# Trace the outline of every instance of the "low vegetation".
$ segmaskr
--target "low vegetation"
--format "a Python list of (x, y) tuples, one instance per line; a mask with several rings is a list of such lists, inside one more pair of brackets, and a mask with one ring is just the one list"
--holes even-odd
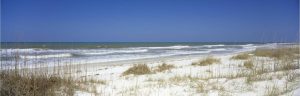
[(206, 86), (202, 83), (197, 83), (196, 87), (195, 87), (197, 92), (199, 93), (203, 93), (205, 90), (204, 91), (205, 87), (208, 87)]
[(251, 69), (252, 69), (254, 65), (253, 66), (253, 61), (251, 60), (247, 60), (249, 61), (245, 61), (243, 64), (246, 68)]
[(189, 80), (187, 79), (190, 79), (185, 76), (175, 76), (170, 78), (169, 77), (169, 81), (175, 83), (183, 82)]
[(210, 56), (208, 57), (207, 57), (204, 59), (197, 62), (193, 62), (192, 65), (203, 66), (212, 65), (210, 64), (219, 63), (221, 62), (220, 59), (215, 58), (211, 56)]
[(123, 71), (123, 75), (127, 75), (132, 74), (137, 75), (150, 74), (151, 72), (150, 68), (145, 64), (137, 64), (139, 65), (134, 65), (134, 66), (128, 69), (124, 72)]
[(231, 57), (231, 59), (238, 60), (246, 60), (250, 58), (250, 55), (247, 53), (241, 53), (243, 54), (239, 54), (235, 56)]
[(155, 72), (162, 72), (166, 70), (168, 70), (174, 68), (174, 65), (163, 63), (163, 64), (158, 66), (158, 69), (155, 70)]
[(279, 96), (280, 95), (280, 91), (281, 91), (279, 87), (278, 86), (274, 84), (273, 86), (266, 86), (266, 90), (267, 89), (265, 93), (265, 96)]
[(294, 58), (295, 56), (295, 54), (299, 54), (299, 48), (297, 47), (286, 47), (284, 48), (268, 49), (264, 48), (266, 49), (260, 48), (261, 49), (256, 49), (253, 53), (254, 55), (263, 57), (267, 57), (279, 59), (284, 58)]
[(0, 86), (1, 84), (0, 91), (0, 95), (3, 96), (58, 96), (56, 95), (72, 96), (74, 93), (74, 85), (75, 87), (73, 80), (69, 78), (65, 78), (58, 76), (42, 74), (43, 75), (31, 74), (22, 75), (13, 71), (2, 71), (0, 74)]

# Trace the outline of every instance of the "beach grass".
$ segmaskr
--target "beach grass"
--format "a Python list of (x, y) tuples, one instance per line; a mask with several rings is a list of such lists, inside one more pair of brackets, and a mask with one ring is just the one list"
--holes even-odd
[(297, 47), (286, 47), (282, 48), (276, 48), (272, 49), (264, 48), (258, 48), (254, 51), (253, 52), (254, 55), (263, 57), (267, 57), (279, 59), (286, 58), (294, 58), (295, 56), (295, 54), (299, 54), (299, 48)]
[(212, 56), (209, 56), (207, 57), (202, 60), (196, 61), (198, 62), (193, 62), (192, 65), (201, 66), (205, 66), (217, 63), (221, 63), (220, 59), (216, 58)]
[(243, 64), (246, 68), (251, 69), (252, 69), (254, 65), (252, 60), (247, 60), (249, 61), (245, 61)]
[(140, 64), (136, 65), (133, 65), (135, 66), (131, 67), (124, 72), (123, 71), (123, 75), (129, 75), (130, 74), (137, 75), (150, 74), (151, 72), (150, 68), (145, 64)]
[(169, 70), (175, 67), (174, 65), (164, 63), (160, 65), (159, 65), (157, 69), (153, 71), (158, 72), (162, 72), (166, 70)]
[(238, 60), (246, 60), (250, 58), (251, 56), (247, 53), (243, 53), (236, 55), (232, 57), (231, 58), (231, 59)]
[(38, 74), (40, 75), (34, 74), (30, 74), (22, 75), (13, 71), (2, 71), (0, 74), (0, 82), (1, 80), (0, 86), (1, 84), (0, 91), (0, 95), (3, 96), (53, 96), (62, 95), (69, 96), (73, 96), (74, 92), (74, 88), (75, 84), (71, 78), (66, 78), (58, 76), (43, 74)]

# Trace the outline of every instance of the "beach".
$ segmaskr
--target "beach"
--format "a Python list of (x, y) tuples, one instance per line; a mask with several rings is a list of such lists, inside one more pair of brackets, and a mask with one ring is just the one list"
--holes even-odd
[[(250, 48), (247, 46), (255, 46), (252, 44), (243, 44), (249, 49), (240, 49), (236, 51), (220, 52), (221, 51), (227, 51), (224, 46), (234, 46), (232, 45), (221, 45), (219, 44), (211, 46), (217, 46), (218, 49), (212, 49), (215, 50), (219, 50), (209, 54), (194, 54), (182, 55), (182, 54), (163, 57), (133, 59), (102, 62), (76, 63), (76, 60), (70, 59), (70, 63), (66, 63), (43, 65), (29, 65), (25, 66), (22, 62), (17, 68), (20, 68), (20, 72), (39, 73), (45, 73), (70, 78), (74, 81), (75, 87), (73, 95), (78, 96), (200, 96), (264, 96), (271, 96), (280, 95), (284, 96), (288, 95), (297, 96), (297, 94), (294, 94), (294, 90), (298, 90), (300, 72), (299, 65), (295, 60), (299, 60), (300, 59), (288, 59), (287, 62), (282, 62), (286, 59), (275, 59), (270, 55), (262, 55), (255, 53), (259, 49), (267, 49), (274, 50), (280, 47), (269, 44), (259, 45)], [(187, 47), (168, 47), (155, 47), (153, 48), (172, 50), (181, 50)], [(37, 60), (47, 60), (42, 56)], [(282, 56), (289, 56), (284, 54), (286, 53), (290, 53), (288, 49)], [(5, 67), (9, 69), (17, 66)], [(195, 48), (202, 48), (201, 52), (204, 48), (198, 46)], [(262, 52), (269, 51), (270, 50), (263, 50)], [(221, 47), (225, 50), (220, 50), (220, 48)], [(49, 58), (54, 58), (50, 56)]]
[(1, 0), (1, 9), (0, 56), (0, 96), (300, 96), (300, 59), (299, 0)]
[(281, 71), (269, 72), (265, 72), (255, 77), (256, 79), (252, 81), (247, 81), (248, 76), (247, 72), (243, 65), (243, 61), (237, 60), (237, 61), (229, 59), (236, 54), (228, 54), (230, 55), (213, 56), (220, 59), (222, 63), (206, 66), (192, 66), (191, 64), (196, 61), (206, 57), (197, 57), (173, 60), (169, 60), (150, 62), (146, 62), (134, 63), (137, 64), (147, 64), (151, 70), (154, 70), (164, 63), (174, 65), (174, 68), (169, 69), (162, 72), (158, 72), (141, 75), (130, 75), (124, 76), (121, 74), (134, 65), (122, 65), (110, 66), (96, 67), (94, 66), (85, 73), (83, 70), (83, 74), (87, 74), (87, 77), (80, 77), (83, 78), (88, 78), (101, 81), (100, 83), (96, 83), (86, 88), (84, 85), (82, 87), (89, 91), (86, 92), (82, 91), (77, 91), (76, 93), (78, 96), (99, 94), (106, 96), (114, 96), (118, 95), (129, 96), (198, 96), (206, 96), (258, 96), (267, 95), (272, 96), (279, 94), (283, 96), (290, 95), (298, 96), (292, 92), (297, 88), (300, 78), (298, 77), (293, 78), (296, 81), (288, 81), (286, 78), (293, 74), (299, 76), (299, 69), (294, 69)]

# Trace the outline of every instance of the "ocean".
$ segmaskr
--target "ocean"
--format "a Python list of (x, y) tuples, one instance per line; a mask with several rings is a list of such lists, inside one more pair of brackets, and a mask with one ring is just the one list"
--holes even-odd
[(94, 42), (67, 42), (48, 42), (44, 43), (40, 42), (23, 43), (19, 42), (1, 42), (1, 66), (10, 66), (15, 64), (22, 65), (47, 64), (48, 67), (56, 64), (57, 62), (74, 64), (91, 63), (107, 62), (127, 60), (132, 60), (152, 58), (157, 58), (173, 56), (194, 55), (222, 54), (227, 53), (249, 50), (257, 48), (257, 47), (267, 45), (263, 43), (253, 43), (249, 42), (245, 43), (225, 43), (185, 42), (100, 42), (102, 43)]

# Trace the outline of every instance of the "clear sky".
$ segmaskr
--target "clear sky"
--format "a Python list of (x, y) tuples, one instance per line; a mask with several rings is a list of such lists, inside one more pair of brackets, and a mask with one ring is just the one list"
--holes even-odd
[(281, 41), (292, 42), (297, 40), (299, 28), (299, 0), (1, 0), (1, 41), (20, 42), (256, 42)]

